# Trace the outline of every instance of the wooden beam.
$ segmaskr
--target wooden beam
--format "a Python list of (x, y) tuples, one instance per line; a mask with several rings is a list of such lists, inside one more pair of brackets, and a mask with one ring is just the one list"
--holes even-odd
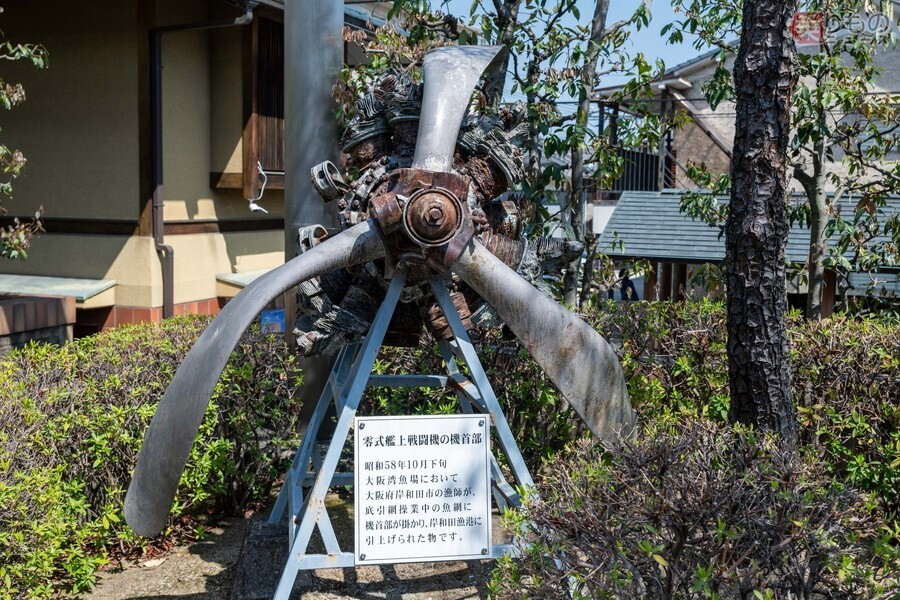
[[(243, 182), (244, 180), (243, 173), (231, 172), (226, 173), (220, 172), (210, 172), (210, 187), (214, 189), (243, 189)], [(267, 174), (266, 190), (284, 190), (284, 174)]]
[[(46, 233), (51, 234), (72, 234), (95, 235), (126, 236), (143, 235), (140, 231), (140, 221), (134, 219), (128, 220), (68, 218), (48, 217), (42, 217), (41, 223)], [(0, 217), (0, 226), (5, 228), (14, 224), (16, 217), (12, 216)], [(17, 217), (20, 221), (26, 222), (31, 219), (28, 217)]]
[(837, 279), (835, 271), (826, 268), (824, 275), (824, 284), (823, 297), (821, 303), (821, 318), (827, 318), (833, 315), (836, 301)]
[[(659, 159), (657, 178), (657, 189), (662, 192), (665, 188), (665, 174), (667, 161), (666, 158), (666, 140), (667, 134), (664, 132), (659, 141), (658, 153)], [(667, 111), (669, 103), (669, 95), (667, 90), (663, 89), (661, 95), (660, 107), (659, 111), (660, 115), (660, 121), (665, 129), (666, 123)]]
[(166, 221), (164, 228), (165, 236), (174, 235), (206, 234), (213, 233), (231, 233), (284, 230), (284, 220), (280, 218), (258, 218), (253, 219), (209, 220), (179, 221)]
[[(247, 218), (239, 219), (217, 220), (213, 219), (182, 221), (166, 221), (164, 228), (164, 235), (180, 235), (210, 233), (226, 233), (283, 230), (284, 226), (284, 218)], [(49, 217), (41, 220), (45, 233), (52, 234), (115, 236), (127, 237), (139, 235), (139, 222), (135, 220), (118, 220), (57, 218)], [(15, 217), (0, 217), (0, 227), (7, 227), (14, 224)]]
[(255, 16), (252, 25), (244, 28), (243, 43), (243, 104), (244, 126), (242, 140), (242, 162), (244, 176), (242, 182), (243, 195), (245, 199), (257, 198), (259, 189), (259, 176), (257, 170), (257, 163), (259, 159), (258, 136), (258, 108), (257, 104), (258, 92), (258, 35), (259, 18)]
[(677, 263), (674, 268), (673, 284), (674, 290), (674, 299), (678, 302), (684, 302), (687, 298), (688, 294), (687, 283), (687, 264), (683, 263)]
[(649, 301), (654, 301), (658, 300), (657, 273), (657, 266), (655, 263), (651, 263), (651, 267), (649, 271), (644, 274), (644, 300)]

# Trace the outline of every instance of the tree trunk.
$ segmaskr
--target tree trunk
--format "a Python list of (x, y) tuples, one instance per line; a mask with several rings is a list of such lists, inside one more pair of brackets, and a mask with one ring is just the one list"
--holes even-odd
[[(538, 185), (541, 180), (541, 158), (542, 154), (538, 128), (534, 118), (531, 118), (531, 112), (535, 109), (537, 102), (537, 96), (533, 89), (539, 78), (540, 72), (537, 64), (533, 61), (528, 64), (526, 79), (528, 85), (526, 93), (526, 105), (529, 112), (528, 125), (527, 156), (526, 181), (533, 191), (537, 191)], [(539, 185), (542, 190), (544, 185)]]
[[(594, 87), (597, 63), (605, 33), (607, 17), (610, 0), (597, 0), (591, 26), (591, 32), (581, 74), (581, 83), (576, 120), (576, 125), (580, 136), (584, 135), (587, 129), (592, 91)], [(584, 226), (585, 220), (584, 165), (584, 154), (585, 144), (582, 137), (572, 151), (570, 211), (569, 209), (569, 223), (574, 233), (575, 240), (583, 242), (585, 238)], [(564, 303), (569, 306), (575, 306), (579, 289), (578, 270), (580, 258), (568, 265), (564, 276), (563, 285)], [(592, 260), (592, 256), (587, 256), (588, 261)]]
[(485, 79), (484, 92), (490, 104), (496, 105), (502, 100), (509, 64), (510, 54), (513, 50), (510, 46), (514, 40), (518, 21), (518, 14), (522, 0), (505, 0), (498, 8), (495, 24), (499, 32), (495, 44), (506, 46), (511, 51), (504, 57), (502, 66), (488, 73)]
[(593, 232), (588, 232), (586, 236), (586, 246), (585, 250), (587, 257), (582, 274), (581, 281), (580, 302), (583, 306), (588, 300), (592, 292), (592, 284), (595, 270), (594, 265), (594, 256), (599, 243), (599, 237), (593, 234)]
[(745, 0), (743, 8), (743, 28), (734, 73), (736, 92), (736, 127), (732, 168), (733, 187), (726, 231), (726, 256), (728, 287), (727, 314), (729, 379), (731, 398), (730, 419), (776, 432), (791, 444), (796, 441), (797, 429), (795, 409), (791, 400), (789, 352), (785, 319), (786, 306), (785, 251), (789, 229), (785, 203), (787, 194), (787, 155), (792, 87), (792, 60), (796, 49), (789, 29), (796, 7), (794, 3), (780, 0)]
[[(579, 144), (572, 149), (571, 181), (572, 187), (569, 202), (568, 221), (573, 233), (573, 239), (583, 243), (585, 236), (584, 228), (585, 216), (585, 200), (583, 190), (583, 181), (584, 153), (582, 144)], [(578, 282), (579, 266), (581, 261), (580, 257), (567, 265), (563, 280), (563, 303), (567, 306), (572, 307), (576, 306), (579, 288)], [(593, 260), (589, 255), (588, 260)]]
[(825, 188), (826, 181), (824, 165), (825, 161), (825, 139), (823, 135), (816, 145), (813, 160), (813, 172), (812, 189), (806, 190), (810, 205), (810, 239), (808, 261), (808, 289), (806, 309), (806, 318), (812, 320), (820, 320), (822, 313), (822, 303), (824, 288), (824, 262), (826, 247), (825, 234), (827, 203)]

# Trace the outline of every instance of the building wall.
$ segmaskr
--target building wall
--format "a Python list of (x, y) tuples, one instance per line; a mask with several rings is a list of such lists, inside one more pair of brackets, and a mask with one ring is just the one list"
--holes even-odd
[(131, 306), (156, 306), (162, 303), (160, 266), (156, 254), (152, 238), (139, 236), (79, 235), (56, 234), (40, 236), (30, 249), (27, 261), (3, 261), (0, 265), (2, 273), (116, 280), (116, 304)]
[(673, 146), (680, 167), (676, 168), (676, 188), (693, 188), (697, 185), (686, 177), (685, 171), (681, 167), (687, 168), (690, 161), (705, 166), (712, 172), (719, 174), (728, 172), (730, 167), (730, 160), (723, 150), (717, 145), (707, 133), (694, 123), (690, 123), (675, 131)]
[[(245, 25), (218, 29), (169, 33), (163, 37), (163, 150), (165, 217), (167, 221), (226, 219), (250, 220), (283, 216), (283, 193), (279, 190), (266, 190), (261, 203), (270, 213), (251, 213), (240, 189), (219, 189), (210, 187), (210, 173), (242, 173), (243, 94), (243, 41)], [(157, 18), (160, 24), (190, 23), (233, 17), (236, 11), (220, 0), (210, 2), (185, 2), (181, 0), (157, 0)]]
[(27, 101), (12, 111), (0, 113), (0, 141), (10, 147), (22, 149), (28, 161), (24, 174), (15, 182), (15, 200), (6, 205), (10, 215), (30, 215), (42, 205), (47, 216), (60, 217), (118, 219), (137, 219), (139, 203), (137, 16), (137, 3), (118, 0), (93, 0), (88, 4), (59, 0), (30, 0), (5, 5), (0, 21), (3, 31), (11, 41), (44, 44), (50, 53), (49, 68), (38, 72), (21, 61), (4, 65), (4, 78), (9, 82), (21, 81), (25, 86)]
[(244, 32), (237, 27), (209, 31), (210, 55), (210, 70), (211, 150), (209, 170), (215, 173), (240, 173), (242, 169), (243, 97), (242, 81), (243, 45), (242, 39)]
[[(11, 215), (29, 215), (42, 205), (47, 217), (138, 222), (140, 201), (139, 80), (138, 45), (147, 39), (138, 33), (138, 0), (93, 0), (89, 3), (73, 3), (66, 0), (33, 0), (7, 7), (0, 20), (0, 25), (11, 40), (44, 43), (50, 51), (50, 69), (37, 72), (20, 65), (4, 65), (7, 81), (23, 81), (29, 100), (11, 113), (0, 114), (0, 142), (22, 150), (29, 160), (25, 173), (15, 184), (15, 199), (7, 204)], [(242, 30), (238, 27), (221, 30), (165, 34), (163, 43), (164, 193), (166, 222), (269, 219), (282, 216), (282, 193), (268, 190), (261, 202), (271, 214), (250, 213), (240, 190), (216, 190), (210, 188), (210, 172), (240, 172), (243, 119)], [(132, 307), (161, 307), (162, 285), (160, 262), (151, 236), (41, 234), (24, 262), (0, 261), (0, 273), (7, 273), (117, 280), (116, 305)], [(166, 242), (175, 249), (175, 303), (199, 301), (216, 297), (216, 274), (270, 268), (283, 263), (283, 232), (276, 230), (166, 236)], [(237, 13), (221, 0), (156, 0), (156, 25), (194, 23)]]
[[(92, 236), (59, 234), (42, 236), (31, 248), (27, 261), (4, 261), (0, 266), (1, 273), (116, 280), (116, 305), (139, 307), (158, 307), (162, 305), (161, 269), (152, 238), (136, 236)], [(175, 255), (175, 303), (184, 303), (216, 297), (216, 274), (260, 270), (283, 264), (283, 232), (275, 231), (175, 235), (167, 237), (166, 242), (173, 247)]]
[[(45, 45), (50, 54), (49, 68), (38, 72), (18, 62), (3, 72), (8, 81), (21, 81), (26, 88), (27, 101), (3, 117), (0, 141), (24, 152), (29, 162), (22, 176), (14, 184), (14, 199), (5, 203), (10, 215), (29, 215), (42, 205), (47, 217), (137, 221), (139, 214), (139, 152), (137, 3), (118, 0), (93, 0), (88, 6), (61, 0), (34, 0), (5, 7), (0, 25), (11, 40)], [(159, 270), (150, 238), (100, 235), (44, 234), (35, 240), (27, 261), (1, 261), (1, 273), (76, 277), (118, 280), (117, 303), (149, 306)]]
[[(166, 220), (180, 220), (215, 217), (213, 194), (209, 188), (210, 140), (210, 77), (209, 32), (205, 30), (166, 33), (162, 37), (163, 188)], [(189, 2), (169, 0), (157, 0), (157, 23), (162, 24), (200, 23), (209, 20), (207, 2)]]
[[(693, 87), (684, 93), (698, 110), (694, 120), (702, 120), (708, 125), (718, 130), (726, 140), (733, 140), (735, 129), (735, 105), (731, 102), (723, 102), (713, 111), (703, 98), (702, 88), (710, 80), (715, 70), (715, 65), (706, 65), (695, 69), (691, 68), (682, 76), (693, 82)], [(874, 91), (900, 94), (900, 48), (875, 48), (875, 62), (880, 71), (874, 86)], [(688, 156), (693, 152), (705, 155), (707, 151), (701, 137), (702, 132), (691, 132), (691, 125), (676, 134), (676, 148), (679, 152), (678, 159), (682, 165), (686, 165)], [(835, 150), (835, 162), (829, 165), (829, 172), (841, 177), (849, 177), (848, 168), (841, 162), (842, 154), (839, 150)], [(790, 185), (793, 191), (802, 193), (802, 188), (797, 181), (791, 179)], [(900, 153), (891, 153), (886, 156), (887, 161), (892, 162), (900, 160)], [(727, 62), (728, 69), (733, 69), (733, 55)], [(875, 171), (864, 176), (870, 178), (879, 178)], [(826, 186), (829, 191), (834, 191), (834, 185), (829, 181)], [(728, 166), (722, 167), (720, 161), (714, 161), (724, 172)], [(804, 52), (804, 46), (799, 50)]]
[[(175, 257), (175, 304), (216, 297), (216, 273), (244, 272), (270, 268), (284, 263), (284, 235), (281, 230), (262, 232), (249, 232), (222, 234), (198, 234), (171, 236), (166, 241), (173, 246)], [(161, 295), (158, 303), (152, 306), (162, 305)]]

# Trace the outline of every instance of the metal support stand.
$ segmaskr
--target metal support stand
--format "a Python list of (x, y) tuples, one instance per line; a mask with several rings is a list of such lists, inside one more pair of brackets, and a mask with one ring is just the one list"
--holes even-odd
[[(446, 368), (446, 375), (372, 375), (371, 371), (406, 280), (405, 274), (400, 270), (394, 274), (384, 300), (363, 343), (346, 346), (338, 356), (269, 519), (269, 523), (279, 523), (287, 509), (290, 551), (274, 599), (288, 600), (298, 571), (322, 568), (354, 567), (355, 553), (341, 551), (325, 503), (326, 494), (331, 485), (354, 485), (353, 473), (337, 473), (336, 469), (361, 399), (366, 387), (448, 387), (456, 391), (462, 412), (488, 414), (512, 475), (519, 486), (533, 486), (533, 481), (473, 345), (451, 300), (445, 281), (436, 278), (430, 282), (437, 301), (449, 324), (454, 338), (438, 343)], [(520, 497), (504, 476), (495, 455), (491, 458), (492, 491), (499, 510), (520, 506)], [(323, 458), (316, 442), (317, 433), (332, 402), (337, 410), (338, 422)], [(307, 554), (314, 526), (319, 529), (327, 554)], [(490, 557), (495, 558), (512, 551), (511, 545), (493, 545)], [(460, 372), (460, 361), (467, 366), (471, 377), (467, 377)]]

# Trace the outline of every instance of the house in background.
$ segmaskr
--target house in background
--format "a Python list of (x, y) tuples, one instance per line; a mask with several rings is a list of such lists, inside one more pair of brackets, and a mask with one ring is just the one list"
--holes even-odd
[[(733, 107), (722, 106), (714, 113), (702, 97), (701, 87), (715, 72), (717, 51), (704, 54), (667, 70), (653, 88), (653, 97), (642, 101), (648, 106), (642, 110), (651, 110), (666, 118), (673, 118), (678, 111), (685, 111), (693, 119), (683, 126), (668, 131), (656, 147), (619, 148), (624, 161), (623, 172), (608, 188), (596, 188), (588, 199), (593, 208), (589, 210), (590, 227), (594, 234), (601, 235), (606, 228), (621, 196), (627, 192), (661, 192), (665, 190), (693, 188), (697, 185), (687, 177), (687, 166), (689, 162), (704, 164), (713, 172), (729, 172), (732, 149), (734, 112)], [(608, 135), (613, 146), (618, 144), (618, 124), (621, 118), (630, 118), (636, 110), (628, 102), (615, 99), (621, 86), (594, 89), (594, 97), (598, 111), (598, 129)]]
[[(173, 313), (212, 313), (255, 276), (284, 262), (283, 0), (94, 0), (87, 2), (32, 0), (5, 7), (0, 23), (8, 41), (44, 44), (50, 53), (50, 68), (39, 72), (19, 62), (4, 66), (4, 80), (23, 82), (28, 100), (3, 118), (2, 143), (22, 151), (29, 160), (4, 219), (27, 218), (43, 206), (45, 233), (35, 240), (26, 262), (0, 261), (0, 292), (62, 295), (76, 299), (76, 336), (125, 323), (160, 320), (169, 287)], [(154, 131), (152, 31), (170, 27), (161, 37), (161, 137), (156, 139)], [(344, 23), (359, 28), (384, 19), (389, 3), (347, 4)], [(154, 224), (154, 144), (162, 148), (162, 211)], [(167, 279), (159, 248), (169, 246), (173, 270)], [(363, 60), (359, 47), (345, 47), (345, 59), (351, 63)], [(250, 212), (250, 198), (269, 212)], [(203, 29), (202, 25), (238, 21), (234, 25)], [(308, 202), (322, 202), (310, 187)]]
[[(601, 250), (624, 261), (647, 259), (656, 267), (645, 282), (647, 299), (681, 299), (694, 293), (708, 293), (691, 287), (691, 280), (700, 265), (720, 262), (724, 257), (724, 240), (719, 238), (719, 230), (679, 213), (680, 190), (697, 188), (687, 175), (687, 164), (705, 165), (712, 173), (729, 173), (735, 128), (735, 104), (724, 100), (713, 110), (704, 97), (703, 89), (713, 77), (718, 65), (718, 49), (668, 69), (655, 85), (651, 106), (662, 116), (673, 116), (678, 111), (685, 111), (692, 119), (688, 124), (669, 132), (658, 148), (624, 150), (625, 172), (610, 189), (599, 191), (595, 211), (595, 233), (602, 233)], [(863, 296), (870, 293), (900, 297), (899, 265), (888, 265), (877, 274), (852, 273), (848, 295)], [(875, 61), (881, 71), (872, 91), (900, 95), (900, 48), (876, 48)], [(788, 259), (795, 264), (805, 264), (809, 249), (809, 231), (805, 227), (793, 226), (788, 243)], [(601, 123), (634, 109), (626, 103), (616, 103), (612, 99), (619, 87), (595, 90), (601, 109)], [(824, 310), (828, 313), (833, 307), (837, 290), (835, 273), (827, 271)], [(802, 307), (807, 287), (801, 276), (788, 283), (793, 303)], [(895, 0), (881, 2), (879, 8), (896, 23), (899, 17)], [(835, 149), (835, 162), (829, 165), (829, 171), (847, 175), (840, 151)], [(900, 212), (900, 199), (891, 198), (884, 212), (888, 215)], [(789, 185), (796, 196), (804, 192), (798, 181), (792, 180)], [(733, 70), (734, 57), (731, 53), (724, 64), (726, 69)], [(900, 153), (885, 156), (888, 164), (900, 160)], [(827, 192), (835, 191), (829, 181)], [(610, 135), (615, 137), (615, 129), (610, 127)], [(602, 222), (596, 215), (602, 211)]]
[[(653, 87), (650, 108), (662, 116), (672, 117), (679, 111), (685, 112), (691, 119), (690, 123), (669, 132), (658, 148), (646, 148), (625, 152), (626, 164), (625, 172), (609, 190), (604, 190), (603, 198), (614, 202), (623, 191), (661, 191), (667, 189), (695, 188), (696, 184), (687, 177), (687, 164), (692, 163), (704, 165), (713, 173), (728, 173), (730, 169), (732, 148), (735, 131), (735, 103), (725, 99), (714, 108), (705, 99), (704, 90), (713, 78), (718, 67), (720, 50), (716, 49), (667, 69)], [(874, 63), (880, 71), (871, 92), (900, 95), (900, 47), (882, 46), (874, 49)], [(601, 111), (600, 122), (610, 124), (610, 137), (616, 138), (613, 118), (633, 110), (627, 102), (614, 100), (614, 95), (622, 89), (616, 86), (594, 90)], [(870, 10), (892, 21), (895, 35), (900, 37), (900, 3), (896, 0), (872, 0)], [(842, 154), (836, 149), (831, 170), (846, 175), (846, 168), (841, 164)], [(735, 53), (729, 53), (721, 66), (733, 72)], [(800, 45), (798, 52), (818, 51), (819, 46)], [(900, 161), (900, 152), (885, 156), (887, 162)], [(803, 190), (799, 183), (792, 180), (792, 191), (800, 194)]]
[[(643, 288), (638, 291), (639, 299), (681, 301), (693, 297), (715, 295), (723, 290), (721, 286), (710, 285), (710, 281), (696, 283), (692, 280), (702, 271), (704, 265), (719, 264), (725, 260), (725, 241), (718, 228), (680, 213), (680, 190), (669, 190), (662, 192), (624, 192), (619, 199), (598, 249), (618, 262), (628, 264), (642, 259), (650, 263), (651, 271), (643, 275)], [(846, 295), (854, 298), (881, 297), (900, 298), (900, 264), (887, 265), (876, 273), (848, 273)], [(786, 260), (795, 265), (802, 265), (807, 260), (809, 249), (809, 229), (804, 225), (794, 224), (790, 230), (786, 251)], [(838, 278), (834, 271), (826, 270), (822, 314), (827, 317), (832, 313), (840, 293)], [(796, 308), (805, 307), (806, 285), (797, 269), (793, 269), (788, 284), (789, 303)], [(900, 198), (895, 197), (888, 200), (885, 213), (900, 214)], [(873, 238), (872, 243), (889, 243), (887, 235), (882, 234)], [(723, 197), (717, 200), (723, 204), (729, 200)]]

